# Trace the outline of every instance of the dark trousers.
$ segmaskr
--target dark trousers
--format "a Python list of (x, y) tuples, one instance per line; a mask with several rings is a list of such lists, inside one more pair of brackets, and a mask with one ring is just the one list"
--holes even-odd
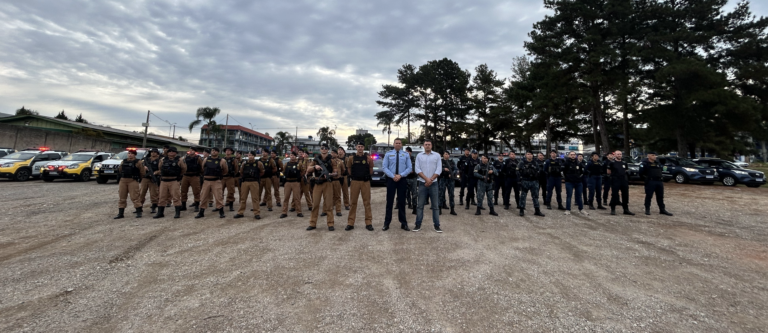
[[(494, 181), (493, 185), (494, 197), (494, 204), (497, 204), (499, 196), (502, 191), (503, 187), (505, 183), (505, 177), (497, 177)], [(503, 199), (503, 195), (502, 193), (502, 197)]]
[(387, 181), (386, 206), (385, 220), (384, 225), (389, 226), (392, 219), (392, 210), (395, 198), (395, 194), (397, 194), (398, 219), (402, 226), (403, 225), (407, 225), (405, 207), (405, 202), (406, 190), (408, 185), (406, 179), (402, 178), (396, 183), (392, 178), (388, 178)]
[(464, 175), (466, 174), (461, 174), (460, 185), (460, 191), (459, 195), (460, 199), (464, 197), (465, 189), (466, 188), (468, 187), (469, 181), (470, 176)]
[(661, 211), (665, 210), (664, 197), (664, 192), (663, 181), (649, 180), (645, 184), (645, 208), (650, 209), (651, 204), (651, 200), (654, 194), (656, 195), (656, 201)]
[(527, 181), (522, 179), (521, 184), (521, 199), (519, 202), (520, 209), (525, 209), (526, 202), (525, 204), (527, 194), (530, 192), (534, 208), (538, 209), (539, 207), (538, 195), (539, 189), (539, 182), (532, 180)]
[(589, 191), (587, 203), (590, 205), (594, 204), (594, 200), (596, 197), (599, 205), (602, 195), (601, 196), (602, 186), (602, 176), (588, 176), (588, 185)]
[(542, 201), (546, 204), (546, 196), (547, 190), (546, 192), (547, 184), (547, 177), (545, 176), (540, 176), (538, 179), (538, 185), (539, 183), (538, 191), (536, 192), (540, 192), (542, 197)]
[(520, 196), (520, 190), (517, 178), (515, 178), (506, 177), (504, 185), (502, 192), (503, 200), (503, 205), (510, 205), (511, 190), (514, 189), (514, 194), (516, 205), (519, 208)]
[(556, 198), (558, 205), (562, 205), (562, 177), (548, 177), (547, 182), (547, 194), (545, 202), (546, 205), (551, 205), (551, 201), (553, 193), (553, 189), (556, 194)]
[(455, 183), (454, 179), (450, 178), (439, 178), (438, 182), (439, 186), (439, 206), (442, 207), (446, 204), (446, 197), (446, 191), (448, 196), (449, 202), (449, 207), (453, 208), (455, 204), (454, 201), (454, 191)]
[(467, 200), (470, 200), (475, 198), (475, 194), (477, 183), (477, 179), (473, 176), (468, 180), (467, 189), (467, 197), (466, 195)]
[(584, 175), (583, 177), (582, 175), (582, 188), (583, 202), (586, 203), (588, 202), (588, 180), (588, 176)]
[[(612, 178), (609, 176), (607, 176), (603, 178), (603, 202), (607, 201), (608, 196), (611, 191), (613, 182)], [(598, 199), (599, 201), (599, 196)]]
[[(624, 210), (628, 210), (629, 195), (628, 190), (628, 180), (625, 178), (612, 178), (612, 192), (610, 205), (613, 210), (617, 205), (621, 205)], [(621, 192), (621, 201), (619, 196), (619, 192)]]

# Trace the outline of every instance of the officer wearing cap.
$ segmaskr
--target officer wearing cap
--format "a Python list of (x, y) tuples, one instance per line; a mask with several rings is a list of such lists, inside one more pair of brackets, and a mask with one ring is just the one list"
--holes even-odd
[(651, 200), (654, 194), (656, 195), (656, 201), (662, 215), (673, 216), (673, 215), (665, 209), (664, 198), (664, 188), (662, 178), (662, 172), (664, 167), (657, 160), (657, 156), (655, 152), (647, 152), (647, 159), (643, 160), (640, 165), (639, 172), (640, 177), (645, 179), (645, 214), (650, 215)]
[(118, 168), (119, 196), (119, 214), (113, 219), (120, 219), (124, 218), (124, 211), (127, 205), (127, 199), (129, 194), (136, 210), (136, 218), (140, 218), (143, 211), (139, 196), (139, 182), (145, 175), (145, 169), (141, 161), (136, 159), (136, 149), (128, 150), (127, 158), (122, 161)]
[(284, 171), (284, 167), (283, 163), (282, 158), (277, 155), (277, 150), (272, 150), (270, 153), (271, 158), (274, 160), (277, 170), (272, 176), (272, 184), (274, 192), (273, 195), (276, 201), (276, 207), (282, 207), (281, 201), (280, 190), (280, 174)]
[(348, 216), (348, 224), (345, 230), (348, 231), (354, 229), (354, 225), (356, 217), (357, 207), (359, 197), (362, 196), (364, 208), (366, 229), (370, 231), (375, 230), (372, 226), (372, 213), (370, 201), (371, 197), (371, 188), (370, 183), (373, 172), (373, 158), (364, 152), (364, 143), (358, 142), (356, 146), (357, 153), (347, 158), (346, 162), (346, 166), (351, 178), (350, 190), (351, 194), (351, 209)]
[[(329, 153), (329, 146), (324, 143), (321, 147), (321, 154), (310, 161), (307, 172), (307, 175), (312, 177), (311, 180), (314, 184), (313, 193), (313, 210), (312, 210), (309, 225), (305, 230), (315, 230), (320, 211), (323, 210), (326, 214), (328, 231), (334, 231), (333, 202), (333, 192), (332, 177), (338, 174), (338, 170), (332, 161), (332, 157)], [(323, 205), (319, 205), (322, 199)], [(324, 168), (327, 174), (323, 173)]]
[(273, 203), (272, 204), (273, 175), (278, 174), (277, 169), (277, 165), (274, 159), (270, 155), (269, 151), (265, 149), (262, 152), (262, 156), (260, 160), (264, 165), (265, 169), (265, 173), (261, 179), (261, 195), (262, 201), (260, 206), (267, 206), (268, 211), (272, 211)]
[(143, 207), (146, 197), (147, 192), (150, 192), (151, 209), (151, 213), (156, 213), (156, 208), (158, 207), (159, 195), (159, 185), (153, 179), (153, 177), (159, 169), (160, 154), (157, 148), (152, 148), (142, 161), (145, 169), (145, 175), (142, 179), (140, 185), (140, 195), (142, 206)]
[[(221, 157), (219, 154), (220, 150), (214, 147), (211, 152), (211, 154), (204, 162), (204, 180), (201, 192), (202, 199), (204, 203), (210, 201), (212, 196), (215, 201), (216, 208), (219, 212), (220, 218), (225, 218), (224, 211), (222, 183), (221, 180), (229, 171), (227, 164)], [(203, 218), (205, 209), (201, 208), (195, 218)]]
[(342, 197), (345, 210), (350, 210), (350, 206), (349, 199), (350, 201), (349, 190), (350, 183), (349, 180), (349, 173), (350, 171), (347, 167), (347, 161), (348, 157), (343, 147), (339, 147), (337, 150), (338, 154), (338, 158), (342, 163), (342, 167), (344, 168), (340, 177), (340, 181), (342, 194), (341, 197)]
[(197, 155), (196, 151), (190, 148), (184, 160), (187, 169), (181, 181), (181, 189), (182, 211), (186, 211), (187, 207), (186, 203), (188, 199), (188, 193), (190, 186), (192, 189), (194, 202), (191, 207), (194, 207), (194, 212), (198, 212), (200, 205), (201, 178), (203, 173), (203, 159)]
[(556, 198), (559, 210), (567, 210), (562, 204), (562, 173), (564, 161), (557, 156), (558, 151), (554, 149), (550, 153), (550, 158), (544, 163), (544, 171), (547, 175), (547, 189), (546, 187), (547, 196), (545, 202), (547, 209), (551, 209), (551, 203), (553, 192), (557, 194)]
[(464, 204), (463, 200), (465, 192), (465, 187), (466, 189), (469, 179), (473, 177), (465, 175), (466, 169), (466, 165), (470, 159), (470, 148), (464, 148), (464, 153), (459, 159), (457, 163), (457, 167), (459, 171), (460, 183), (460, 191), (459, 195), (460, 201), (458, 205), (463, 206)]
[(257, 152), (254, 150), (249, 153), (247, 159), (241, 163), (239, 170), (240, 170), (240, 204), (238, 213), (233, 217), (237, 219), (244, 217), (244, 213), (246, 209), (248, 196), (250, 194), (253, 207), (252, 209), (255, 219), (260, 219), (260, 208), (259, 201), (261, 178), (265, 171), (264, 164), (256, 159)]
[(160, 194), (160, 201), (157, 214), (152, 218), (160, 218), (164, 217), (164, 212), (166, 204), (170, 201), (175, 208), (175, 213), (174, 218), (180, 218), (181, 204), (179, 179), (185, 174), (187, 169), (183, 159), (177, 156), (177, 147), (170, 147), (167, 151), (167, 156), (160, 159), (160, 170), (155, 172), (161, 177), (161, 182), (159, 190)]
[[(468, 210), (470, 205), (471, 204), (475, 205), (475, 192), (477, 184), (477, 179), (474, 175), (474, 171), (477, 166), (481, 163), (479, 158), (477, 150), (472, 150), (470, 159), (468, 159), (465, 165), (465, 173), (468, 177), (467, 184), (467, 195), (465, 205), (465, 209)], [(482, 207), (478, 206), (480, 209), (484, 209)]]
[(234, 211), (233, 207), (235, 198), (234, 196), (235, 192), (235, 184), (236, 186), (235, 176), (238, 172), (239, 166), (235, 157), (233, 148), (228, 147), (224, 149), (225, 153), (225, 157), (222, 158), (227, 164), (229, 171), (228, 175), (225, 175), (222, 181), (222, 191), (226, 190), (227, 193), (225, 206), (228, 206), (230, 211)]
[(290, 154), (290, 160), (284, 167), (285, 184), (284, 185), (284, 200), (282, 213), (279, 218), (283, 218), (287, 217), (288, 210), (290, 206), (290, 202), (289, 200), (292, 196), (293, 202), (293, 210), (298, 212), (297, 217), (303, 217), (301, 209), (300, 194), (301, 196), (301, 188), (300, 184), (301, 174), (300, 168), (298, 162), (297, 152), (293, 151)]

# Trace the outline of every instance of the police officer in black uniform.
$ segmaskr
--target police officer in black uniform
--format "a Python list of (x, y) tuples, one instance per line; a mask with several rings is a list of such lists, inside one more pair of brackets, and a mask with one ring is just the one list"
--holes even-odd
[(542, 199), (541, 200), (542, 202), (546, 202), (546, 197), (547, 175), (544, 169), (546, 162), (544, 153), (539, 152), (535, 160), (536, 164), (539, 166), (539, 172), (537, 178), (539, 185), (539, 192), (541, 192)]
[(551, 203), (553, 192), (557, 194), (556, 198), (559, 210), (566, 210), (562, 203), (562, 198), (561, 194), (562, 190), (562, 173), (564, 161), (561, 158), (557, 157), (557, 150), (553, 149), (550, 153), (550, 158), (545, 161), (544, 170), (547, 175), (547, 189), (546, 187), (547, 194), (545, 202), (547, 209), (551, 209)]
[(491, 163), (494, 169), (496, 169), (498, 173), (495, 178), (493, 186), (494, 196), (494, 206), (498, 206), (498, 199), (501, 191), (503, 193), (503, 187), (506, 179), (506, 175), (502, 172), (503, 168), (504, 160), (503, 154), (499, 153), (496, 159)]
[(472, 150), (471, 157), (466, 161), (465, 166), (464, 173), (467, 178), (467, 195), (465, 207), (468, 211), (470, 204), (476, 205), (474, 198), (477, 184), (477, 178), (474, 177), (474, 171), (475, 167), (481, 163), (476, 150)]
[(590, 159), (587, 163), (585, 169), (587, 176), (588, 188), (589, 190), (587, 203), (590, 210), (595, 210), (594, 204), (595, 198), (598, 206), (597, 209), (603, 210), (607, 209), (602, 204), (602, 193), (601, 195), (604, 169), (604, 165), (601, 160), (600, 162), (599, 153), (593, 152)]
[(463, 201), (465, 188), (466, 188), (470, 177), (465, 174), (466, 170), (465, 171), (466, 165), (470, 158), (470, 149), (465, 147), (464, 153), (459, 159), (457, 163), (457, 167), (459, 171), (460, 179), (460, 191), (459, 195), (460, 199), (459, 205), (461, 206), (465, 205)]
[(534, 207), (536, 216), (545, 216), (540, 210), (538, 195), (539, 187), (539, 173), (542, 171), (539, 163), (533, 159), (533, 155), (531, 151), (525, 153), (525, 157), (521, 162), (517, 164), (517, 174), (521, 187), (521, 196), (519, 202), (520, 216), (524, 216), (526, 196), (530, 191)]
[[(608, 164), (607, 173), (610, 175), (612, 183), (612, 192), (610, 205), (611, 207), (611, 215), (616, 215), (615, 211), (615, 207), (620, 204), (622, 205), (624, 211), (623, 214), (628, 215), (636, 215), (628, 209), (629, 196), (628, 191), (628, 181), (627, 174), (628, 164), (624, 161), (622, 161), (622, 152), (619, 151), (614, 152), (615, 160)], [(619, 199), (619, 190), (621, 193), (621, 202)]]
[(647, 152), (647, 158), (641, 162), (639, 170), (639, 175), (645, 179), (645, 214), (650, 215), (651, 200), (655, 192), (656, 195), (656, 200), (660, 210), (660, 214), (670, 216), (674, 216), (665, 209), (664, 198), (664, 189), (662, 179), (663, 166), (656, 160), (656, 152)]
[(504, 210), (508, 210), (510, 207), (511, 190), (514, 189), (514, 196), (516, 204), (516, 208), (519, 209), (520, 195), (520, 189), (518, 184), (517, 167), (518, 161), (513, 150), (504, 161), (501, 171), (505, 178), (502, 194), (504, 206)]

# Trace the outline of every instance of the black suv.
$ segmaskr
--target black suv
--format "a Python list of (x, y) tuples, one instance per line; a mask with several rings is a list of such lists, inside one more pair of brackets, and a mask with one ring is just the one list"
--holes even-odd
[(719, 174), (723, 184), (727, 186), (734, 186), (740, 183), (750, 187), (757, 187), (766, 184), (765, 174), (761, 172), (740, 167), (732, 162), (720, 159), (712, 158), (700, 158), (693, 161), (700, 165), (716, 169)]
[(699, 165), (690, 159), (674, 156), (659, 156), (657, 159), (664, 167), (662, 174), (664, 181), (674, 180), (676, 183), (680, 184), (694, 182), (705, 184), (712, 184), (720, 179), (718, 173), (714, 168)]

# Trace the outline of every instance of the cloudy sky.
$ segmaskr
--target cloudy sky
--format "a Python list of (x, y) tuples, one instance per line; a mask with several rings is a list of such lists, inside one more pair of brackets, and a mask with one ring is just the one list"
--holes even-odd
[[(485, 62), (502, 77), (510, 76), (511, 58), (524, 54), (523, 43), (533, 24), (547, 14), (540, 0), (410, 1), (400, 0), (378, 1), (249, 1), (168, 0), (164, 1), (0, 0), (0, 112), (11, 113), (23, 105), (51, 117), (62, 109), (72, 117), (81, 112), (90, 122), (138, 131), (148, 109), (164, 120), (177, 124), (176, 135), (197, 139), (199, 130), (190, 133), (187, 128), (199, 106), (216, 106), (222, 109), (221, 124), (228, 112), (231, 124), (239, 124), (272, 134), (283, 129), (293, 133), (298, 126), (299, 136), (314, 135), (320, 126), (336, 127), (340, 143), (357, 128), (367, 129), (386, 142), (372, 115), (381, 110), (375, 103), (381, 84), (394, 83), (396, 70), (405, 63), (418, 65), (447, 56), (469, 70)], [(153, 116), (150, 131), (168, 134), (168, 124)], [(768, 4), (752, 2), (753, 13), (768, 15)]]

